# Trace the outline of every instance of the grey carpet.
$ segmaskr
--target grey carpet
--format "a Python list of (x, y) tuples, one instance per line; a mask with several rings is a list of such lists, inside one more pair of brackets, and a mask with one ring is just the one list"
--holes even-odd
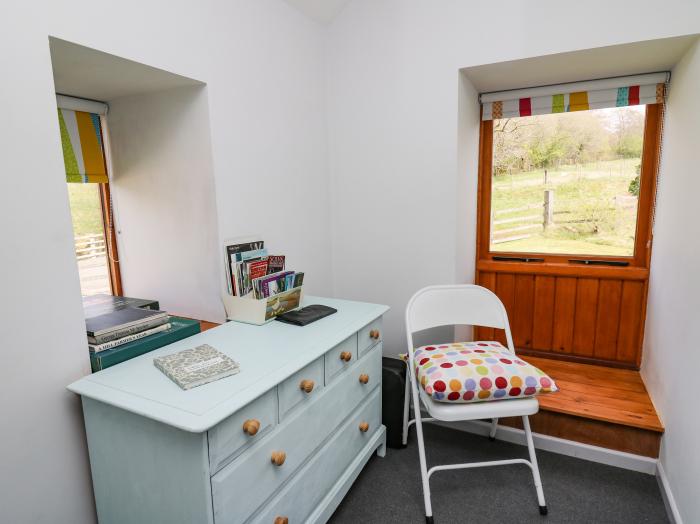
[[(539, 515), (536, 495), (529, 468), (524, 465), (517, 465), (437, 472), (431, 478), (433, 513), (436, 524), (479, 523), (534, 523), (538, 524), (573, 523), (664, 523), (668, 521), (656, 477), (539, 450), (538, 457), (549, 514), (543, 517)], [(384, 459), (373, 456), (331, 519), (331, 524), (358, 523), (425, 523), (424, 510), (415, 433), (412, 429), (408, 447), (404, 449), (388, 449)], [(428, 465), (527, 457), (526, 447), (500, 441), (490, 442), (487, 438), (429, 424), (424, 424)]]

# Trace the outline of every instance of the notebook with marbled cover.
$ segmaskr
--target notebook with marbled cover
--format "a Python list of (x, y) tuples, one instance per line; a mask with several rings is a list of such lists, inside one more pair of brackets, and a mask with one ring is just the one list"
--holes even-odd
[(207, 344), (204, 344), (196, 347), (154, 359), (154, 365), (167, 376), (183, 389), (187, 390), (196, 387), (236, 374), (240, 371), (239, 364), (229, 357)]

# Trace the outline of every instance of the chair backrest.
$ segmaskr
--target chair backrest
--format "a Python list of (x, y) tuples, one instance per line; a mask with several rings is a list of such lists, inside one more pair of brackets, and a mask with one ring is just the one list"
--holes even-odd
[(468, 325), (505, 329), (507, 345), (509, 350), (514, 353), (514, 348), (506, 310), (499, 298), (491, 291), (483, 287), (475, 285), (439, 285), (424, 288), (415, 293), (407, 304), (405, 317), (409, 350), (412, 356), (413, 348), (412, 334), (418, 331), (446, 325)]

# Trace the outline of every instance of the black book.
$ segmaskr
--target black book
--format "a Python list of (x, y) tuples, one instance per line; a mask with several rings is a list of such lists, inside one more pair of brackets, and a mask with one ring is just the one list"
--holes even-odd
[(90, 318), (122, 309), (126, 307), (130, 307), (159, 310), (159, 302), (155, 300), (116, 296), (104, 294), (96, 294), (98, 295), (86, 296), (83, 297), (83, 306), (85, 318)]
[(163, 311), (129, 307), (128, 307), (86, 319), (86, 330), (89, 337), (97, 337), (106, 333), (125, 329), (144, 324), (148, 324), (160, 318), (167, 318), (167, 313)]

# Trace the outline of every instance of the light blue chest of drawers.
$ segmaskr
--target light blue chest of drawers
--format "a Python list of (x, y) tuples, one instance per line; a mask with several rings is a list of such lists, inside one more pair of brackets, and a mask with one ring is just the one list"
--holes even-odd
[[(262, 326), (229, 323), (82, 379), (68, 386), (82, 398), (98, 518), (101, 524), (252, 523), (289, 524), (326, 522), (374, 451), (383, 457), (385, 446), (385, 428), (381, 424), (381, 317), (388, 308), (379, 305), (307, 296), (305, 303), (327, 304), (339, 312), (303, 328), (275, 322)], [(154, 367), (152, 358), (202, 344), (206, 342), (241, 363), (241, 373), (185, 392)]]

